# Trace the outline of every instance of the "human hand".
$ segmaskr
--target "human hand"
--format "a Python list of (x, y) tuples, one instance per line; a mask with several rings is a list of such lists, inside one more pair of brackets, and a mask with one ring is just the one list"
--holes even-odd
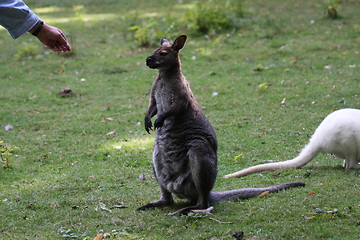
[(44, 44), (54, 51), (61, 51), (66, 52), (71, 51), (71, 47), (68, 41), (63, 32), (59, 29), (48, 24), (44, 23), (40, 31), (36, 37)]

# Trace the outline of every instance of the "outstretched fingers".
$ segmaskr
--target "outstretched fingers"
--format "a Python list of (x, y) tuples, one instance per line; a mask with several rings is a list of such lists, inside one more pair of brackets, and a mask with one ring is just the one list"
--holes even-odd
[(64, 33), (59, 29), (55, 27), (51, 26), (47, 24), (44, 24), (40, 32), (38, 33), (37, 38), (44, 44), (54, 51), (62, 51), (66, 52), (71, 51), (71, 47)]

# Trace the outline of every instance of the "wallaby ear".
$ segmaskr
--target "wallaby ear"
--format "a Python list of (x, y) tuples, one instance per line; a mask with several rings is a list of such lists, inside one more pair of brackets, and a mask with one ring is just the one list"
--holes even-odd
[(170, 45), (168, 40), (164, 37), (162, 38), (161, 39), (161, 43), (160, 41), (161, 45), (161, 46), (166, 43)]
[(172, 46), (173, 49), (177, 51), (178, 51), (183, 48), (184, 45), (186, 41), (187, 37), (186, 35), (182, 35), (177, 38), (175, 40)]

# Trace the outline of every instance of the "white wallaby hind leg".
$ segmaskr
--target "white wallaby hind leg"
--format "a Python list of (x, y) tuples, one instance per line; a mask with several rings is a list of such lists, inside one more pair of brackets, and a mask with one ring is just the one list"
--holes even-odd
[(346, 169), (360, 169), (360, 164), (358, 160), (356, 159), (345, 159), (343, 165), (345, 168)]

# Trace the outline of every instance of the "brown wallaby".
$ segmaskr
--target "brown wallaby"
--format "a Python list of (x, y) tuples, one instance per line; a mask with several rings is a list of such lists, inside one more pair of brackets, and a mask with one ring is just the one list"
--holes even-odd
[(150, 101), (145, 117), (145, 129), (149, 134), (152, 127), (151, 118), (157, 114), (157, 118), (153, 125), (156, 131), (156, 140), (153, 152), (153, 167), (155, 176), (160, 187), (161, 196), (159, 200), (142, 206), (137, 210), (143, 210), (156, 207), (173, 204), (173, 195), (190, 200), (191, 206), (184, 209), (179, 213), (186, 213), (193, 209), (207, 209), (212, 202), (221, 201), (238, 198), (243, 199), (257, 196), (264, 192), (275, 192), (292, 187), (305, 186), (302, 182), (289, 183), (263, 188), (249, 188), (220, 192), (211, 192), (217, 176), (217, 143), (216, 134), (202, 111), (191, 90), (187, 81), (181, 71), (179, 52), (183, 47), (187, 37), (183, 35), (176, 39), (172, 46), (166, 38), (161, 38), (161, 46), (152, 53), (145, 61), (149, 68), (160, 70), (151, 88)]

